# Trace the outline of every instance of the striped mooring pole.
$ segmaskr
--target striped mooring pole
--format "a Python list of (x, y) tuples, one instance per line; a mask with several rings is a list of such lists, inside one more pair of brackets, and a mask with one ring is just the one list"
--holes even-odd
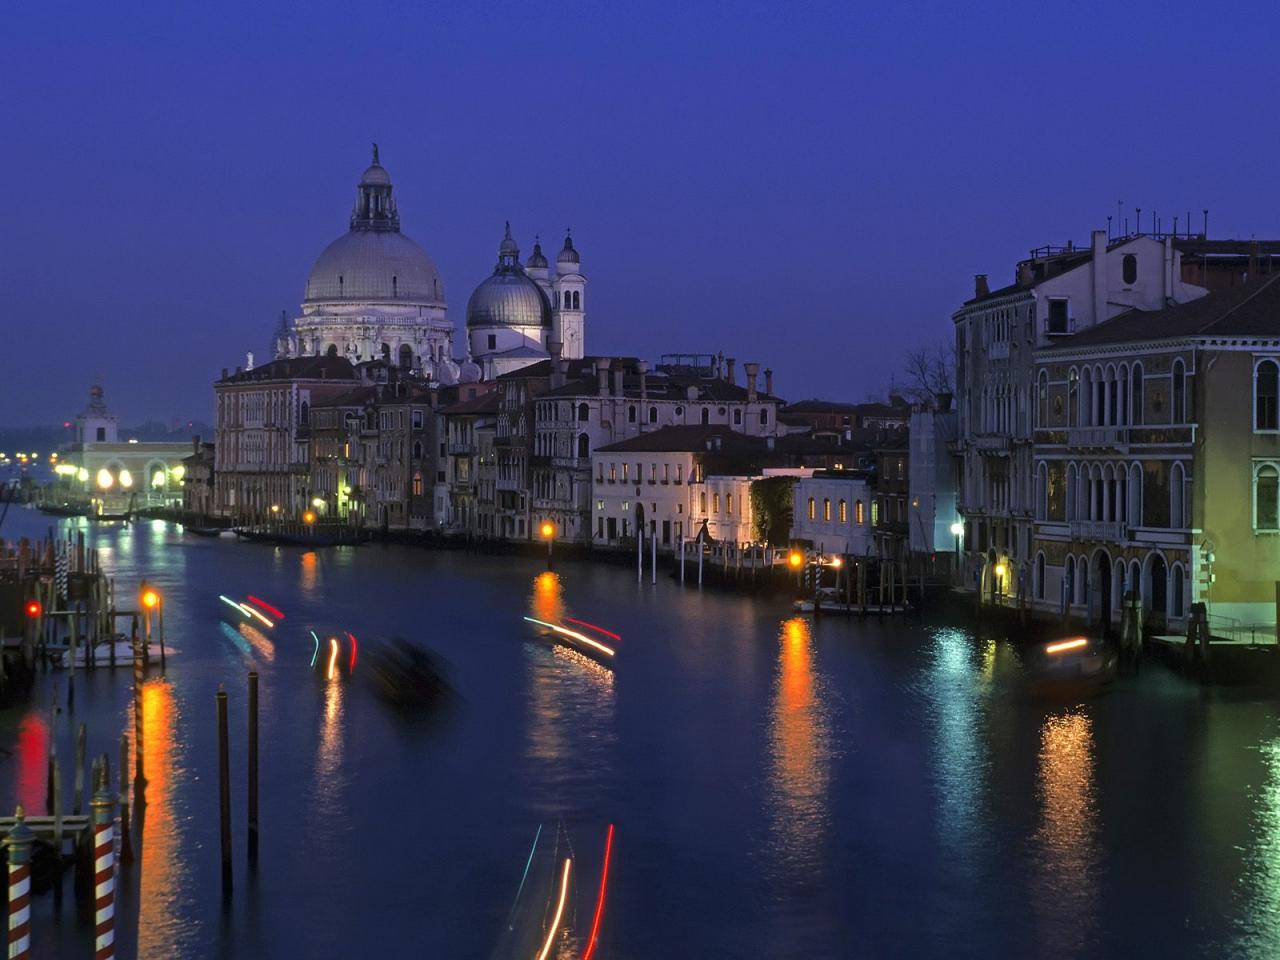
[(94, 866), (95, 926), (95, 960), (109, 960), (115, 956), (114, 943), (114, 894), (115, 882), (114, 829), (115, 799), (110, 792), (104, 777), (91, 802), (94, 830)]
[(16, 810), (16, 823), (4, 842), (8, 849), (8, 958), (24, 960), (30, 956), (30, 932), (31, 868), (30, 864), (34, 833), (25, 823), (24, 809), (19, 805)]

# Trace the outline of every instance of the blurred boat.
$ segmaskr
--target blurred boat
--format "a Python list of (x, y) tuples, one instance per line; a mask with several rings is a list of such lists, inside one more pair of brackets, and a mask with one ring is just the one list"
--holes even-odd
[(1103, 639), (1080, 636), (1060, 638), (1040, 645), (1027, 653), (1026, 672), (1032, 693), (1046, 697), (1086, 697), (1105, 692), (1116, 676), (1118, 657), (1114, 648)]
[(452, 693), (445, 663), (440, 657), (415, 644), (400, 638), (396, 638), (367, 654), (366, 667), (372, 678), (375, 692), (384, 702), (401, 709), (420, 709), (432, 707), (447, 699)]

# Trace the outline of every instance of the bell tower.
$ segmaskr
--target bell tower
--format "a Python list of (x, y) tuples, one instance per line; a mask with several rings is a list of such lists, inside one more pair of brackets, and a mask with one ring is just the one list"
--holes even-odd
[(570, 231), (566, 231), (564, 246), (557, 257), (555, 276), (552, 281), (554, 311), (553, 318), (553, 337), (562, 343), (562, 358), (567, 359), (581, 359), (585, 354), (585, 278), (581, 272), (580, 256), (574, 247)]

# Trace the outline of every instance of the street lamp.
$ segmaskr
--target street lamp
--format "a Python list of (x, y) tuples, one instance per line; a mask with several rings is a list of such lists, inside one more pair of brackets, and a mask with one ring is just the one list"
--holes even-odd
[(97, 485), (103, 490), (107, 490), (113, 485), (114, 479), (110, 471), (105, 468), (101, 468), (96, 475)]
[(541, 523), (540, 528), (540, 534), (547, 543), (547, 569), (551, 571), (553, 562), (552, 552), (555, 534), (555, 526), (551, 521), (547, 520)]
[(964, 532), (964, 525), (962, 519), (956, 519), (950, 526), (950, 531), (955, 539), (954, 567), (958, 582), (960, 570), (962, 539)]
[(304, 523), (310, 525), (315, 523), (316, 519), (316, 514), (313, 510), (308, 510), (303, 513), (302, 518)]
[(126, 489), (132, 486), (133, 480), (130, 472), (126, 469), (122, 469), (119, 474), (119, 482), (122, 488)]

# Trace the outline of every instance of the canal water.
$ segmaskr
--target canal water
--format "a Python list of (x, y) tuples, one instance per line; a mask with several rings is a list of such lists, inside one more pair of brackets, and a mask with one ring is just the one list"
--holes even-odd
[[(1154, 957), (1280, 957), (1280, 719), (1273, 699), (1199, 689), (1156, 665), (1088, 705), (1046, 705), (1024, 696), (1018, 650), (1003, 639), (940, 623), (794, 617), (782, 602), (636, 582), (634, 569), (568, 560), (546, 575), (539, 560), (375, 546), (304, 551), (185, 536), (175, 524), (87, 528), (125, 598), (144, 575), (167, 597), (166, 631), (179, 652), (142, 692), (147, 803), (137, 863), (122, 874), (120, 956), (534, 958), (544, 921), (555, 909), (563, 859), (574, 861), (555, 957), (582, 957), (595, 913), (607, 830), (614, 825), (607, 894), (594, 955), (601, 958)], [(87, 722), (90, 752), (110, 751), (133, 725), (128, 672), (79, 674), (74, 715), (50, 710), (66, 679), (42, 676), (30, 705), (0, 715), (0, 796), (43, 813), (48, 742), (55, 739), (69, 791), (75, 724)], [(448, 659), (459, 699), (447, 717), (413, 722), (391, 714), (373, 694), (361, 662), (329, 679), (324, 651), (313, 668), (312, 625), (323, 638), (350, 630), (363, 656), (391, 635), (421, 641)], [(215, 694), (221, 683), (230, 695), (235, 862), (235, 893), (225, 908), (220, 894)], [(247, 671), (261, 674), (262, 864), (253, 876), (245, 865), (245, 712)], [(622, 635), (614, 670), (545, 643), (524, 617), (587, 620)], [(34, 903), (35, 957), (89, 957), (91, 937), (68, 898), (60, 921), (47, 895)], [(286, 612), (274, 631), (227, 626), (218, 594), (259, 596)], [(49, 518), (15, 509), (4, 536), (43, 535)]]

